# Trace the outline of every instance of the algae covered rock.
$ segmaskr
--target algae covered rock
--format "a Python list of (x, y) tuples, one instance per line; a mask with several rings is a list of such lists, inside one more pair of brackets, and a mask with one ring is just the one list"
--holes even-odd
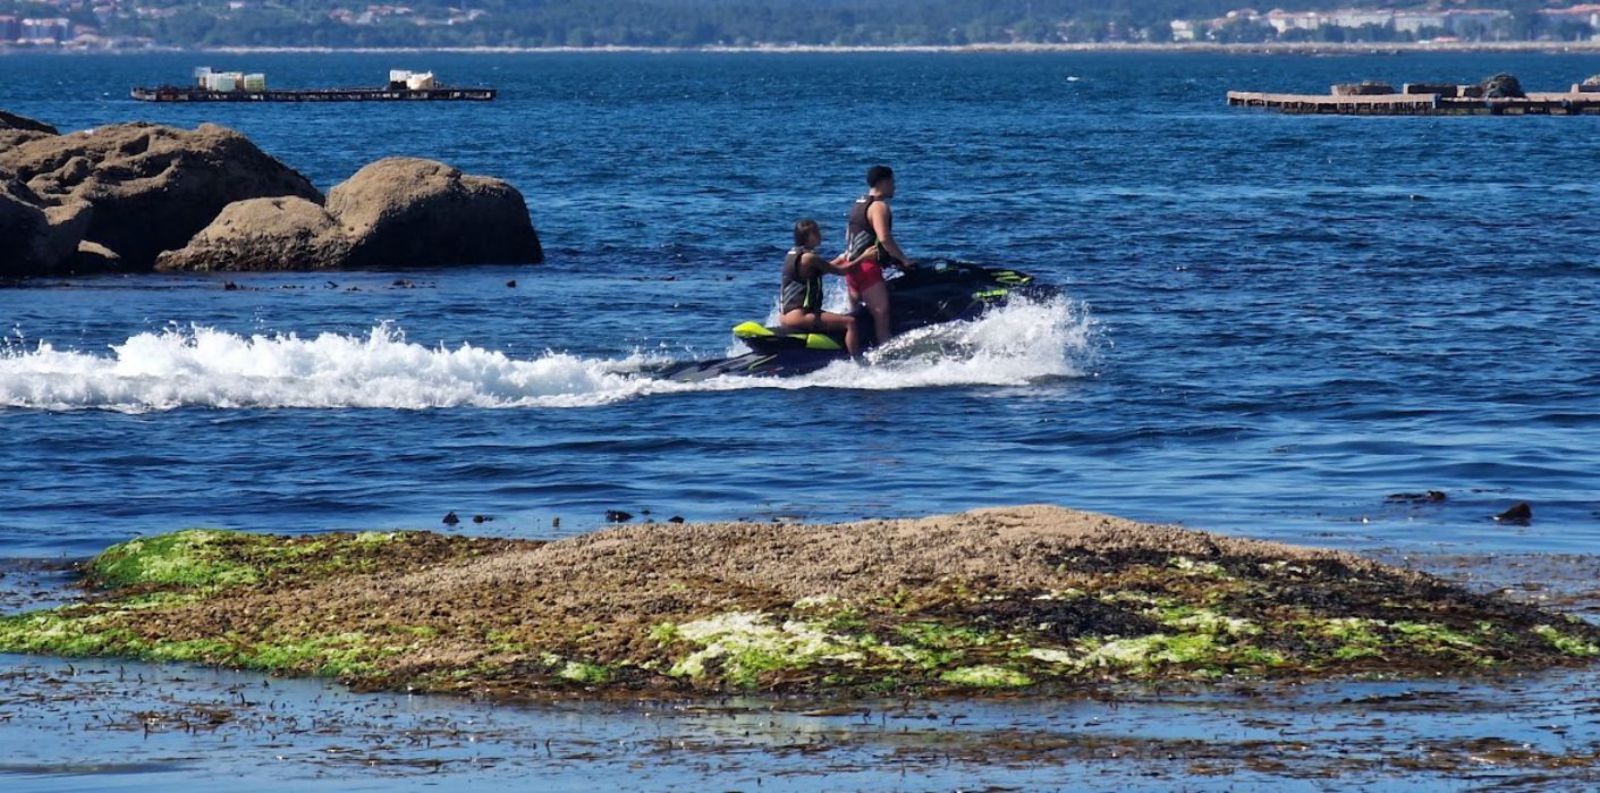
[(423, 532), (285, 537), (204, 531), (145, 538), (113, 547), (85, 566), (101, 595), (60, 609), (0, 618), (0, 652), (101, 654), (243, 666), (290, 674), (331, 674), (358, 686), (525, 696), (571, 689), (618, 688), (665, 692), (795, 692), (874, 696), (996, 689), (1069, 692), (1106, 683), (1272, 678), (1296, 680), (1336, 675), (1438, 676), (1583, 663), (1600, 655), (1600, 629), (1580, 621), (1346, 554), (1223, 537), (1048, 507), (1018, 507), (923, 519), (812, 526), (737, 523), (630, 526), (551, 543), (447, 537)]

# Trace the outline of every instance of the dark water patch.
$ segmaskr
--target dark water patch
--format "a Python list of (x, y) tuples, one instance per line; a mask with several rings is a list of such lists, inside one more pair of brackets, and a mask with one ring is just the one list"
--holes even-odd
[(0, 775), (14, 775), (26, 777), (55, 776), (84, 777), (106, 776), (113, 777), (135, 777), (146, 774), (168, 774), (193, 768), (194, 764), (171, 762), (146, 762), (142, 763), (64, 763), (40, 764), (0, 763)]

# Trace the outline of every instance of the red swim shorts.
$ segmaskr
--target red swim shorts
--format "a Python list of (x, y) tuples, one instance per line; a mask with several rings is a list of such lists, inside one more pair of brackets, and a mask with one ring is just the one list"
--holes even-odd
[(884, 283), (884, 272), (875, 260), (862, 260), (845, 274), (846, 283), (851, 291), (858, 296), (862, 295), (873, 286)]

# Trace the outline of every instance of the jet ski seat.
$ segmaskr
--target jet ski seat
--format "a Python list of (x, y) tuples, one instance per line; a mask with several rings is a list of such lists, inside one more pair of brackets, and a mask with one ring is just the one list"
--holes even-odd
[(776, 352), (790, 350), (840, 351), (845, 350), (842, 337), (823, 333), (800, 331), (782, 327), (767, 327), (758, 322), (748, 321), (733, 327), (733, 335), (756, 352)]

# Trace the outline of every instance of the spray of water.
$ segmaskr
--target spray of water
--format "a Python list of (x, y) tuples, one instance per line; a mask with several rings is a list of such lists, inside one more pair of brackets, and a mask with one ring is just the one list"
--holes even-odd
[(655, 394), (759, 388), (835, 388), (884, 390), (936, 386), (1014, 385), (1079, 374), (1092, 353), (1092, 322), (1082, 306), (1061, 300), (1040, 304), (1016, 303), (976, 321), (922, 329), (903, 335), (873, 353), (871, 367), (844, 362), (806, 376), (786, 379), (726, 377), (695, 383), (678, 383), (650, 376), (649, 367), (666, 361), (638, 354), (618, 359), (584, 358), (556, 351), (524, 360), (464, 343), (456, 349), (410, 343), (401, 331), (385, 323), (361, 335), (326, 333), (307, 339), (294, 334), (246, 336), (205, 327), (139, 333), (101, 353), (61, 350), (44, 341), (25, 347), (14, 344), (0, 354), (0, 407), (58, 410), (94, 409), (145, 412), (187, 407), (238, 408), (360, 408), (421, 409), (441, 407), (515, 408), (592, 406)]

